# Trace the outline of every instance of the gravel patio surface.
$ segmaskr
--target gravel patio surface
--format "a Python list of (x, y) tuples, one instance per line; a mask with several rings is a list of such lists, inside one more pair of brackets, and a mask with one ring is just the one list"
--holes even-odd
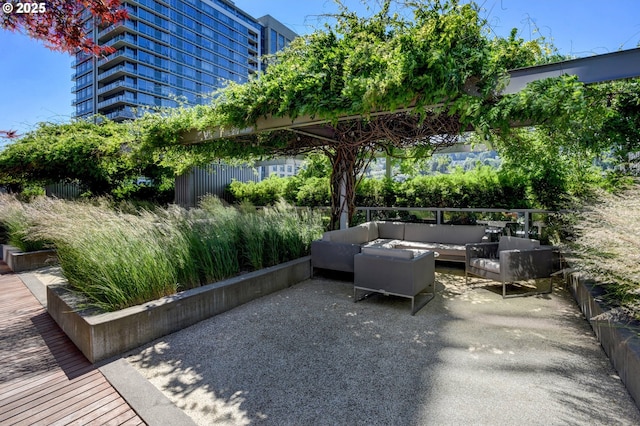
[(317, 276), (290, 288), (249, 303), (125, 354), (125, 359), (199, 425), (461, 425), (545, 425), (640, 424), (640, 414), (570, 295), (557, 282), (553, 294), (503, 300), (500, 286), (487, 286), (488, 281), (474, 280), (466, 287), (462, 270), (440, 268), (436, 275), (436, 297), (414, 316), (410, 316), (410, 300), (379, 295), (354, 304), (352, 283), (339, 277)]

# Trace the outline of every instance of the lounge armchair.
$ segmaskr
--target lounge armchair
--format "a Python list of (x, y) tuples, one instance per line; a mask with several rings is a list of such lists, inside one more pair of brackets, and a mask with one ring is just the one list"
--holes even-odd
[[(479, 243), (466, 245), (465, 278), (467, 283), (469, 275), (490, 279), (502, 283), (502, 292), (503, 298), (548, 293), (552, 291), (551, 279), (553, 256), (552, 246), (541, 246), (538, 240), (506, 236), (501, 236), (499, 243)], [(549, 278), (549, 288), (543, 292), (537, 290), (525, 293), (512, 294), (508, 295), (506, 291), (508, 283), (536, 279)]]

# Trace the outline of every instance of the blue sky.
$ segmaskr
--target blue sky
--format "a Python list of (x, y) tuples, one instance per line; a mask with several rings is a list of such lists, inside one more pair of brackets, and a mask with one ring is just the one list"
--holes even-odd
[[(637, 47), (640, 41), (640, 0), (481, 0), (477, 1), (494, 32), (500, 36), (506, 36), (514, 26), (525, 39), (536, 38), (541, 35), (552, 41), (561, 53), (581, 57)], [(0, 129), (7, 130), (29, 131), (39, 121), (65, 122), (69, 120), (73, 114), (72, 103), (71, 59), (70, 55), (53, 52), (25, 36), (0, 30), (0, 59), (2, 78), (2, 96), (0, 100)], [(321, 26), (320, 16), (336, 10), (332, 0), (235, 0), (236, 5), (255, 17), (270, 14), (301, 34), (309, 32)], [(365, 4), (376, 5), (375, 1), (344, 0), (345, 4), (363, 14), (367, 14)]]

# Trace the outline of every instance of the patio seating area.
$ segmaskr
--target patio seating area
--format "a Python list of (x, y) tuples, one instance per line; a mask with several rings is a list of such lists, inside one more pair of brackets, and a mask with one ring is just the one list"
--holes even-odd
[[(503, 298), (540, 294), (551, 292), (551, 277), (554, 265), (553, 247), (541, 245), (538, 240), (513, 236), (501, 236), (498, 243), (487, 236), (488, 225), (459, 225), (373, 221), (349, 228), (325, 232), (322, 238), (311, 243), (311, 259), (314, 270), (329, 270), (353, 273), (355, 302), (375, 293), (405, 297), (411, 299), (411, 315), (413, 315), (433, 298), (435, 260), (442, 262), (465, 262), (465, 283), (470, 275), (495, 281), (501, 284)], [(507, 293), (507, 285), (524, 281), (546, 279), (550, 280), (546, 290), (539, 290), (537, 281), (533, 283), (533, 287), (519, 286), (526, 291)]]

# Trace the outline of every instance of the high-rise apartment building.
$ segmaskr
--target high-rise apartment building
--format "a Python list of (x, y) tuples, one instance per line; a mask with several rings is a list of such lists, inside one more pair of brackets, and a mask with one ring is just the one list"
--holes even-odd
[(294, 32), (269, 15), (256, 19), (235, 6), (233, 2), (226, 0), (122, 0), (130, 16), (125, 22), (107, 27), (97, 27), (89, 17), (86, 24), (99, 44), (113, 47), (115, 52), (101, 59), (78, 53), (73, 64), (74, 70), (75, 115), (80, 118), (100, 114), (115, 120), (134, 118), (139, 107), (174, 107), (182, 103), (192, 105), (209, 102), (208, 95), (228, 80), (242, 82), (263, 67), (261, 56), (281, 49), (296, 36)]

